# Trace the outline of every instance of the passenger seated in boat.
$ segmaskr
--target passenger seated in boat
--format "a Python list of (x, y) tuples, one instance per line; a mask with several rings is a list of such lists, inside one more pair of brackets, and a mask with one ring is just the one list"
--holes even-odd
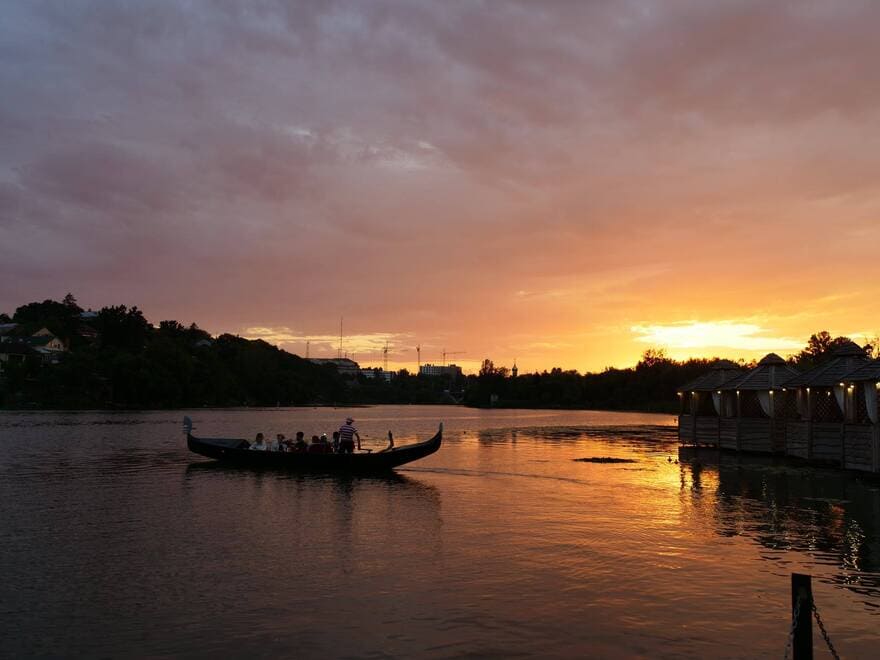
[(327, 443), (326, 435), (320, 438), (316, 435), (313, 435), (311, 443), (308, 448), (308, 453), (314, 453), (319, 454), (330, 453), (330, 447), (328, 441)]
[(331, 446), (334, 453), (339, 453), (339, 431), (334, 431), (332, 434), (332, 441)]
[(353, 439), (357, 437), (357, 449), (361, 450), (360, 441), (360, 437), (357, 430), (353, 425), (354, 421), (352, 417), (348, 417), (338, 431), (339, 435), (339, 453), (353, 453), (355, 444)]
[(268, 448), (269, 451), (273, 451), (275, 452), (283, 450), (282, 446), (282, 442), (284, 438), (283, 434), (276, 434), (276, 438), (269, 443)]
[(249, 448), (250, 450), (259, 451), (266, 451), (267, 447), (264, 441), (264, 437), (263, 433), (257, 433), (255, 441)]
[(304, 438), (304, 433), (300, 431), (296, 433), (296, 438), (293, 444), (292, 451), (299, 453), (303, 453), (307, 451), (307, 444)]

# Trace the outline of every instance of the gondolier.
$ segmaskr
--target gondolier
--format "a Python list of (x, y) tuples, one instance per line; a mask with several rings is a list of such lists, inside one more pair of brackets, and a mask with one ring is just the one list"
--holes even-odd
[(359, 433), (354, 426), (354, 418), (347, 417), (344, 424), (339, 429), (339, 453), (353, 453), (355, 446), (354, 438), (357, 438), (357, 450), (361, 449)]

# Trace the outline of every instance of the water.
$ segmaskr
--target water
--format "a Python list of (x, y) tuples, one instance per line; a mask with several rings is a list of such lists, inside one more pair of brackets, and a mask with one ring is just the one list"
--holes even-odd
[[(836, 646), (846, 658), (877, 657), (880, 616), (880, 485), (843, 474), (733, 457), (678, 465), (670, 416), (590, 412), (484, 411), (444, 407), (378, 407), (357, 409), (197, 410), (190, 413), (201, 436), (330, 431), (351, 411), (369, 444), (380, 446), (389, 427), (399, 443), (430, 437), (442, 418), (447, 431), (439, 453), (381, 478), (340, 478), (228, 469), (187, 453), (179, 430), (182, 413), (0, 413), (0, 567), (0, 656), (155, 656), (424, 657), (782, 657), (787, 634), (790, 572), (812, 573), (816, 601)], [(575, 463), (575, 457), (631, 458), (632, 464)]]

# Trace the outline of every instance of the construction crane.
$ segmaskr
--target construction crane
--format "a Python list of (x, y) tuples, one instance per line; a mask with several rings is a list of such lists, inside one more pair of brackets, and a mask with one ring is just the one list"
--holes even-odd
[(416, 346), (417, 356), (417, 374), (422, 372), (421, 371), (421, 364), (420, 353), (421, 349), (420, 344)]
[(382, 350), (383, 356), (383, 372), (388, 372), (388, 360), (389, 346), (387, 340), (386, 340), (385, 344)]
[(466, 352), (464, 351), (448, 351), (444, 348), (442, 351), (442, 366), (446, 367), (447, 356), (463, 354)]

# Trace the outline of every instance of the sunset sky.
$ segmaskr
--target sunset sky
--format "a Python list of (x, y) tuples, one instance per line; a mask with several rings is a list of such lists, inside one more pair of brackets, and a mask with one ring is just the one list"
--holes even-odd
[(791, 353), (821, 328), (858, 339), (879, 334), (880, 241), (880, 2), (332, 2), (4, 2), (0, 42), (0, 311), (72, 291), (84, 307), (136, 303), (154, 323), (166, 318), (271, 341), (301, 355), (310, 337), (312, 356), (335, 356), (340, 316), (344, 316), (345, 349), (363, 364), (381, 364), (380, 346), (390, 341), (390, 365), (414, 368), (419, 343), (423, 362), (439, 362), (441, 349), (464, 352), (449, 358), (471, 370), (484, 357), (525, 371), (559, 366), (584, 371), (633, 364), (647, 347), (665, 347), (672, 357), (714, 355), (751, 358), (768, 352)]

